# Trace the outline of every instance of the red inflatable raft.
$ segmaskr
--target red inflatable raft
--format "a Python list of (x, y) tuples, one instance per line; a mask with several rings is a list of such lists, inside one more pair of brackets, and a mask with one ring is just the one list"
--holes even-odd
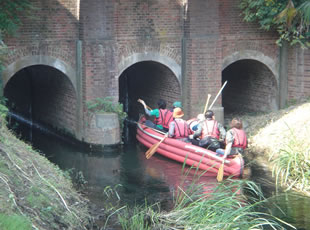
[[(207, 174), (211, 176), (216, 175), (220, 166), (223, 158), (216, 156), (214, 152), (201, 147), (197, 146), (171, 138), (166, 138), (159, 146), (156, 152), (166, 157), (179, 162), (183, 164), (186, 158), (186, 164), (190, 166), (199, 167), (199, 169), (207, 171)], [(154, 144), (159, 142), (164, 137), (164, 133), (148, 127), (144, 125), (145, 117), (142, 116), (139, 121), (137, 127), (137, 132), (136, 136), (137, 140), (145, 146), (149, 148)], [(235, 157), (226, 159), (224, 165), (224, 176), (228, 176), (241, 177), (243, 172), (244, 165), (244, 161), (241, 155), (236, 155)]]

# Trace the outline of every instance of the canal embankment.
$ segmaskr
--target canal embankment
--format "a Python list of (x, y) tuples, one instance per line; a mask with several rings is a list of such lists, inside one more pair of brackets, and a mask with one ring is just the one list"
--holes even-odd
[(6, 126), (5, 122), (2, 118), (0, 121), (0, 183), (1, 187), (0, 196), (0, 229), (6, 230), (19, 229), (27, 230), (38, 229), (42, 230), (61, 229), (84, 229), (89, 224), (90, 218), (88, 211), (88, 200), (83, 197), (74, 189), (69, 176), (37, 151), (32, 148), (32, 146), (18, 139)]

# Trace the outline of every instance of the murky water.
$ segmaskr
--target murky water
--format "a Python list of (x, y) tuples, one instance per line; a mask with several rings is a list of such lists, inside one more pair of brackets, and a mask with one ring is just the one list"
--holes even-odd
[[(115, 201), (121, 202), (131, 205), (142, 204), (147, 200), (148, 204), (157, 202), (161, 203), (163, 209), (170, 207), (172, 203), (174, 190), (185, 181), (185, 183), (191, 183), (190, 177), (183, 178), (182, 173), (182, 164), (175, 162), (156, 154), (151, 159), (147, 160), (144, 155), (146, 148), (132, 139), (130, 144), (125, 145), (121, 148), (102, 152), (97, 152), (77, 145), (73, 145), (52, 135), (43, 135), (41, 131), (34, 129), (29, 136), (31, 136), (33, 146), (44, 154), (54, 163), (64, 170), (70, 171), (74, 171), (73, 175), (76, 175), (76, 181), (82, 185), (86, 182), (82, 191), (90, 200), (93, 205), (93, 209), (99, 211), (105, 207), (108, 195)], [(263, 168), (255, 165), (252, 170), (253, 180), (260, 184), (266, 197), (269, 197), (269, 202), (264, 206), (264, 210), (290, 223), (300, 229), (310, 229), (310, 199), (292, 192), (277, 194), (273, 183), (269, 173)], [(217, 179), (210, 177), (206, 177), (203, 182), (208, 182), (215, 183)]]

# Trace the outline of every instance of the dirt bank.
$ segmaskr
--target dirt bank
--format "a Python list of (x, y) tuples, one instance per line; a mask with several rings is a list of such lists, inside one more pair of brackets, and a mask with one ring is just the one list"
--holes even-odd
[(0, 229), (4, 230), (9, 229), (21, 229), (25, 230), (30, 229), (44, 229), (48, 230), (55, 229), (85, 229), (90, 219), (87, 208), (87, 200), (78, 194), (73, 188), (70, 179), (56, 166), (49, 162), (46, 158), (36, 151), (29, 145), (19, 140), (9, 131), (0, 119), (0, 183), (1, 187), (0, 194)]
[[(310, 133), (310, 102), (306, 102), (301, 104), (295, 105), (279, 111), (257, 115), (246, 115), (241, 117), (245, 124), (245, 128), (249, 138), (249, 146), (247, 154), (248, 159), (266, 163), (270, 170), (275, 172), (275, 164), (277, 164), (279, 176), (286, 177), (284, 186), (289, 186), (310, 195), (310, 186), (308, 173), (302, 171), (307, 171), (309, 167), (309, 161), (310, 141), (309, 137)], [(300, 166), (301, 172), (295, 170)], [(299, 181), (299, 177), (304, 179)], [(295, 166), (292, 164), (298, 164)], [(294, 181), (289, 181), (293, 179)]]

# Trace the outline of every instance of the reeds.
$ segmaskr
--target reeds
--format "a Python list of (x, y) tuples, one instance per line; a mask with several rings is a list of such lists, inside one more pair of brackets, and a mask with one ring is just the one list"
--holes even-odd
[[(271, 229), (285, 229), (283, 226), (288, 224), (267, 213), (255, 211), (266, 201), (257, 185), (253, 182), (241, 180), (228, 179), (221, 183), (214, 182), (213, 186), (208, 185), (203, 183), (199, 183), (199, 179), (203, 174), (197, 174), (197, 180), (193, 180), (193, 183), (187, 187), (179, 186), (174, 200), (174, 208), (168, 212), (160, 210), (160, 204), (150, 205), (146, 205), (132, 209), (127, 208), (118, 213), (118, 217), (123, 229), (165, 229), (169, 230), (182, 229), (203, 229), (205, 230), (210, 229), (214, 230), (219, 229), (263, 229), (267, 226)], [(250, 193), (250, 196), (245, 196), (244, 192)], [(206, 186), (209, 188), (207, 191)]]
[[(309, 158), (310, 146), (310, 142), (307, 137), (303, 138), (297, 136), (291, 129), (291, 134), (288, 138), (287, 144), (284, 145), (279, 151), (276, 157), (272, 160), (274, 164), (273, 169), (273, 175), (275, 176), (277, 185), (286, 186), (288, 191), (293, 187), (305, 192), (310, 192), (310, 162)], [(272, 159), (273, 155), (269, 158)]]

